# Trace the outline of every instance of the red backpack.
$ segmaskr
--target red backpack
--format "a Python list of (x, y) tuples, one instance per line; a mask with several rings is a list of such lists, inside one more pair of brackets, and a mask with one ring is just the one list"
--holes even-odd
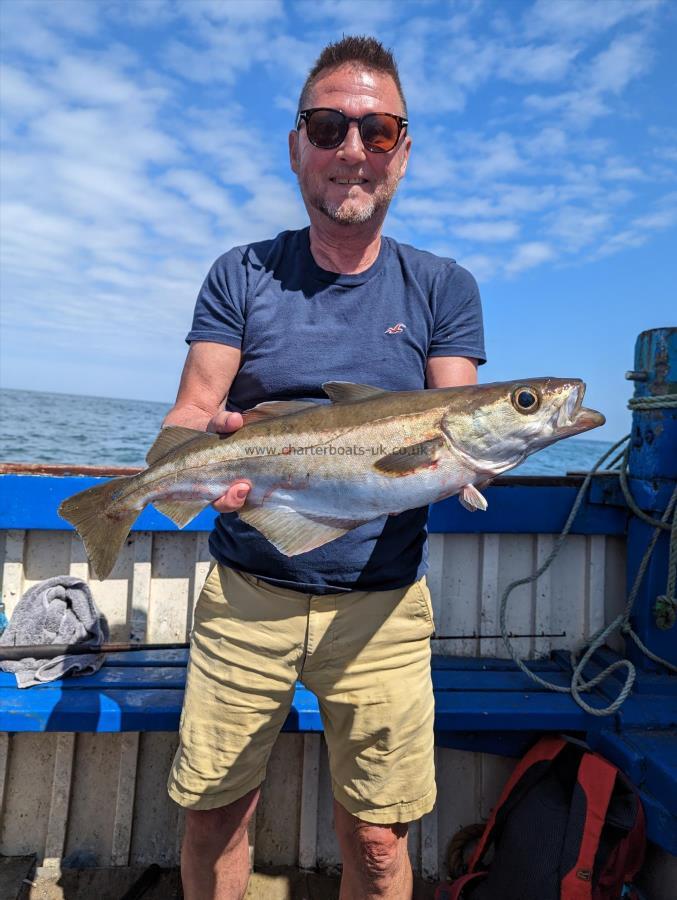
[[(435, 900), (619, 900), (626, 884), (635, 877), (642, 865), (645, 847), (644, 813), (636, 790), (618, 769), (602, 757), (587, 750), (578, 743), (555, 736), (541, 738), (517, 765), (488, 821), (469, 863), (467, 874), (436, 889)], [(485, 862), (491, 847), (494, 852), (490, 865)]]

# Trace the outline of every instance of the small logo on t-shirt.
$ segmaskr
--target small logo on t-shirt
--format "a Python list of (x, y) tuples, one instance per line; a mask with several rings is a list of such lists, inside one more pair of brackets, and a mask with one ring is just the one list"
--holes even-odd
[(386, 329), (385, 334), (398, 334), (406, 330), (407, 326), (403, 323), (400, 322)]

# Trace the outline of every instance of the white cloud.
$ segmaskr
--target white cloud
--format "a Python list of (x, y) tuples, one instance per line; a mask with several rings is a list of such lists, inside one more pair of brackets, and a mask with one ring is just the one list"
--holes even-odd
[(4, 110), (6, 115), (11, 115), (13, 119), (17, 116), (22, 117), (39, 113), (51, 106), (52, 98), (51, 93), (18, 68), (3, 64), (0, 68), (0, 91)]
[(546, 126), (530, 134), (523, 142), (524, 152), (531, 157), (541, 158), (544, 156), (560, 156), (567, 151), (569, 144), (569, 137), (564, 129), (560, 127), (550, 126)]
[(526, 270), (542, 264), (555, 258), (555, 250), (547, 243), (538, 241), (533, 241), (518, 246), (512, 257), (505, 265), (505, 271), (510, 277)]
[(595, 242), (608, 227), (610, 219), (609, 214), (604, 212), (595, 212), (583, 207), (564, 206), (551, 215), (548, 231), (556, 240), (559, 247), (563, 246), (568, 252), (576, 252), (588, 245)]
[(571, 64), (580, 51), (576, 46), (559, 43), (549, 43), (540, 45), (528, 44), (513, 47), (507, 46), (498, 56), (496, 65), (498, 74), (505, 79), (520, 82), (543, 81), (555, 81), (564, 77), (569, 69)]
[(163, 94), (156, 90), (148, 91), (111, 64), (106, 64), (96, 60), (71, 55), (62, 57), (54, 68), (47, 75), (50, 86), (70, 101), (75, 103), (100, 106), (127, 106), (131, 104), (135, 107), (162, 99)]
[(512, 135), (502, 132), (489, 139), (484, 140), (478, 143), (474, 160), (471, 164), (475, 178), (480, 181), (520, 170), (525, 165), (516, 148), (516, 140)]
[(600, 171), (600, 177), (612, 181), (646, 181), (649, 177), (648, 173), (638, 166), (630, 163), (622, 156), (618, 155), (609, 157), (605, 161), (603, 167)]
[(660, 6), (661, 0), (633, 0), (629, 3), (622, 0), (595, 0), (594, 4), (587, 0), (539, 0), (524, 13), (527, 33), (533, 36), (548, 36), (553, 35), (571, 38), (585, 38), (609, 30), (627, 19), (649, 17)]
[(170, 169), (161, 179), (162, 183), (175, 190), (189, 201), (192, 207), (206, 211), (220, 219), (231, 220), (238, 215), (238, 207), (229, 193), (216, 182), (199, 172), (189, 169)]
[(673, 207), (638, 217), (634, 220), (633, 225), (639, 229), (651, 231), (656, 230), (662, 230), (671, 226), (677, 221), (677, 207)]
[(524, 101), (526, 107), (531, 109), (540, 114), (560, 114), (579, 128), (586, 128), (591, 121), (610, 112), (610, 108), (605, 102), (600, 95), (587, 89), (565, 91), (556, 95), (545, 96), (538, 94), (532, 94), (526, 97)]
[(587, 73), (588, 89), (597, 94), (607, 92), (620, 93), (630, 81), (644, 73), (650, 65), (652, 56), (645, 35), (640, 33), (618, 36), (611, 44), (597, 55), (592, 61)]
[(108, 0), (107, 13), (113, 21), (120, 21), (138, 28), (149, 26), (156, 27), (160, 24), (170, 22), (179, 17), (180, 13), (175, 2), (171, 0), (135, 0), (131, 3), (126, 0)]
[(393, 0), (377, 0), (377, 2), (370, 2), (363, 0), (314, 0), (311, 4), (305, 0), (297, 1), (294, 5), (299, 15), (306, 21), (324, 24), (330, 22), (338, 26), (344, 26), (348, 34), (368, 34), (397, 18), (399, 4), (394, 3)]
[(453, 232), (458, 236), (472, 241), (487, 242), (500, 242), (514, 239), (519, 233), (520, 229), (516, 222), (506, 221), (496, 221), (494, 222), (470, 222), (462, 225), (458, 225), (453, 228)]
[[(171, 39), (164, 52), (164, 59), (169, 68), (186, 80), (210, 86), (221, 82), (232, 86), (245, 72), (265, 66), (275, 73), (278, 88), (292, 78), (298, 81), (298, 89), (319, 49), (310, 39), (285, 32), (279, 20), (284, 20), (284, 7), (279, 3), (222, 3), (215, 4), (221, 12), (215, 22), (202, 6), (190, 4), (180, 7), (191, 22), (191, 32), (183, 38)], [(258, 14), (252, 18), (247, 12), (253, 9)]]
[(66, 49), (73, 37), (94, 35), (99, 27), (100, 5), (86, 0), (69, 0), (65, 2), (42, 2), (38, 0), (2, 0), (3, 53), (18, 51), (41, 61), (58, 58)]
[(621, 252), (627, 248), (636, 248), (642, 246), (648, 242), (654, 234), (672, 227), (677, 223), (677, 192), (663, 196), (654, 210), (645, 214), (638, 216), (631, 220), (629, 226), (612, 234), (595, 249), (591, 258), (600, 258)]
[(490, 256), (485, 254), (470, 253), (468, 254), (460, 254), (458, 262), (470, 271), (471, 271), (480, 284), (488, 281), (496, 275), (500, 267), (498, 258), (494, 255)]

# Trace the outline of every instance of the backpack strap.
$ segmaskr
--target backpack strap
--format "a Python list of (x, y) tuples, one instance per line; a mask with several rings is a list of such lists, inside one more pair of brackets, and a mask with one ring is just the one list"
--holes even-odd
[(486, 877), (487, 873), (483, 872), (471, 873), (464, 875), (450, 883), (445, 883), (441, 884), (435, 889), (434, 900), (463, 900), (463, 890), (469, 883), (478, 881)]
[(499, 800), (492, 811), (484, 831), (473, 853), (468, 866), (468, 872), (472, 873), (479, 864), (491, 841), (499, 812), (504, 808), (515, 788), (528, 770), (539, 761), (553, 761), (567, 744), (565, 738), (549, 735), (542, 738), (527, 752), (514, 769), (500, 796)]
[(585, 798), (585, 818), (581, 834), (581, 841), (577, 860), (572, 868), (561, 880), (561, 900), (592, 900), (594, 865), (609, 805), (614, 789), (617, 772), (616, 768), (600, 756), (590, 753), (584, 753), (578, 768), (577, 784), (583, 791)]

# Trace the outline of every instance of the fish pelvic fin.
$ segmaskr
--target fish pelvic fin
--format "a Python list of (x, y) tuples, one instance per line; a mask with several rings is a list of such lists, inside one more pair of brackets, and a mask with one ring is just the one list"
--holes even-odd
[(199, 514), (209, 505), (209, 501), (161, 501), (155, 500), (152, 505), (164, 515), (168, 517), (177, 527), (182, 528), (195, 518)]
[(82, 540), (92, 569), (98, 580), (103, 580), (108, 576), (114, 565), (134, 522), (139, 514), (139, 509), (117, 509), (113, 512), (110, 508), (124, 484), (136, 476), (123, 476), (84, 490), (63, 501), (58, 510), (59, 516), (69, 522), (76, 530)]
[(458, 495), (459, 501), (464, 508), (471, 512), (479, 510), (485, 511), (488, 506), (487, 500), (473, 484), (467, 484), (461, 490)]

